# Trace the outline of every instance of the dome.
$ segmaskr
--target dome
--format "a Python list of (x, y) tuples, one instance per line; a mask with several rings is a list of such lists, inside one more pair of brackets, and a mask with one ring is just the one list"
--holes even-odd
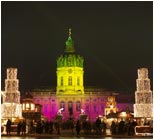
[(82, 59), (84, 58), (79, 55), (77, 55), (73, 53), (66, 53), (68, 54), (61, 55), (57, 60), (57, 67), (70, 67), (74, 66), (79, 67), (83, 67), (83, 62), (84, 60)]

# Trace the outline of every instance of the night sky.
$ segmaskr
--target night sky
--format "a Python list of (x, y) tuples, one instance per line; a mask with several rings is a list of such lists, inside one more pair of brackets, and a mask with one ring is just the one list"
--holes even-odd
[(94, 86), (111, 90), (125, 94), (134, 94), (136, 89), (137, 68), (147, 67), (149, 71), (149, 77), (151, 80), (151, 86), (152, 88), (153, 74), (153, 1), (145, 2), (144, 1), (138, 2), (128, 1), (130, 2), (115, 2), (111, 1), (87, 2), (80, 1), (76, 2), (54, 2), (50, 1), (44, 2), (23, 2), (25, 1), (17, 2), (9, 2), (3, 1), (1, 4), (1, 87), (4, 91), (4, 81), (6, 77), (6, 69), (9, 67), (14, 67), (18, 68), (18, 78), (20, 81), (20, 91), (27, 91), (35, 88), (48, 87), (56, 87), (56, 61), (57, 57), (64, 53), (65, 43), (68, 37), (68, 29), (72, 27), (72, 37), (74, 41), (76, 53), (84, 57), (84, 86)]

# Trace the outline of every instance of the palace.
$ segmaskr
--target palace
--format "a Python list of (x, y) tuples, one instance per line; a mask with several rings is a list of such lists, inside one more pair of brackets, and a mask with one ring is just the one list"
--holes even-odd
[[(112, 91), (107, 91), (103, 89), (93, 88), (84, 87), (84, 58), (81, 56), (76, 54), (74, 44), (74, 42), (72, 38), (72, 34), (71, 29), (69, 29), (69, 33), (67, 41), (65, 42), (66, 46), (63, 54), (58, 57), (57, 62), (57, 68), (56, 72), (57, 76), (57, 84), (56, 88), (48, 89), (39, 89), (31, 91), (30, 93), (33, 97), (34, 103), (42, 105), (42, 114), (49, 120), (53, 120), (56, 116), (59, 109), (63, 108), (62, 113), (64, 121), (65, 120), (70, 118), (79, 119), (79, 115), (81, 114), (81, 108), (85, 113), (88, 117), (90, 121), (94, 121), (98, 115), (106, 115), (112, 111), (114, 112), (119, 111), (125, 110), (126, 108), (132, 111), (133, 109), (133, 101), (132, 97), (129, 97), (126, 95), (122, 97), (119, 93), (115, 93)], [(127, 98), (127, 101), (122, 99), (124, 98), (123, 97)]]

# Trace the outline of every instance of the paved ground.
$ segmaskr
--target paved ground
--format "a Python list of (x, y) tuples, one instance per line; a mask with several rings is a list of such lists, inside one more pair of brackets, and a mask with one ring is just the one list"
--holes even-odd
[(115, 135), (105, 134), (107, 135), (103, 134), (99, 135), (93, 134), (85, 134), (82, 132), (81, 131), (80, 136), (77, 136), (76, 133), (72, 134), (73, 133), (69, 130), (64, 131), (64, 129), (59, 136), (55, 133), (51, 134), (53, 135), (47, 134), (28, 134), (24, 136), (20, 136), (14, 135), (16, 134), (9, 136), (3, 135), (2, 134), (1, 139), (153, 139), (153, 137), (151, 136), (135, 136), (121, 135), (117, 134)]

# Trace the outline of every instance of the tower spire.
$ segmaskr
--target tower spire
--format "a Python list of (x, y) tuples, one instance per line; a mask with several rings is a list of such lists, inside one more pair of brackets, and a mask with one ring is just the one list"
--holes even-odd
[(73, 29), (69, 28), (69, 37), (71, 37), (71, 33), (72, 35), (71, 30)]
[(71, 38), (72, 32), (71, 33), (72, 29), (70, 28), (69, 27), (69, 32), (67, 41), (65, 43), (66, 45), (65, 52), (69, 53), (68, 52), (70, 53), (71, 51), (71, 53), (74, 52), (75, 52), (74, 47), (74, 43), (72, 37)]

